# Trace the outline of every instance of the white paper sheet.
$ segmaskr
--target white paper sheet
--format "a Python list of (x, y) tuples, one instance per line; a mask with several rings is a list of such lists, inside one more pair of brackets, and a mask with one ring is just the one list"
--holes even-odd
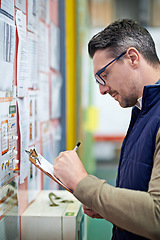
[(61, 75), (60, 75), (53, 73), (52, 72), (51, 79), (51, 117), (52, 119), (59, 118), (61, 115), (61, 91), (62, 83), (62, 79)]
[(26, 0), (15, 0), (15, 6), (21, 10), (25, 13), (26, 13)]
[(49, 1), (47, 0), (40, 0), (40, 14), (39, 14), (41, 19), (44, 20), (48, 25), (49, 21)]
[(58, 183), (62, 186), (70, 191), (70, 189), (65, 185), (54, 175), (53, 166), (52, 164), (45, 159), (42, 155), (38, 154), (38, 157), (40, 161), (40, 165), (38, 162), (38, 160), (36, 164), (44, 171), (50, 174), (57, 182)]
[(50, 64), (51, 68), (52, 68), (58, 71), (60, 70), (60, 29), (57, 27), (51, 22), (50, 27), (51, 34), (50, 41), (50, 48), (51, 46), (50, 55)]
[(28, 30), (33, 31), (31, 32), (37, 33), (39, 20), (39, 7), (38, 9), (39, 4), (39, 0), (29, 0), (28, 3)]
[(28, 101), (29, 117), (29, 130), (28, 128), (29, 134), (29, 145), (33, 145), (34, 144), (38, 141), (40, 136), (39, 131), (39, 126), (38, 113), (38, 92), (40, 91), (29, 90), (28, 93)]
[(1, 108), (0, 117), (0, 131), (1, 135), (0, 140), (0, 161), (1, 165), (3, 160), (7, 161), (7, 155), (4, 153), (8, 152), (9, 148), (9, 144), (8, 137), (9, 136), (8, 129), (9, 129), (8, 126), (9, 110), (9, 102), (2, 102), (4, 103), (0, 103), (0, 110)]
[(28, 105), (28, 101), (26, 97), (22, 98), (18, 98), (17, 100), (18, 104), (19, 118), (20, 135), (20, 183), (23, 183), (25, 178), (28, 176), (28, 172), (27, 169), (29, 169), (29, 164), (28, 157), (25, 151), (29, 146), (29, 133), (28, 129), (29, 129), (28, 125), (29, 121), (28, 120), (29, 112)]
[(28, 83), (28, 88), (30, 88), (37, 89), (38, 87), (38, 39), (37, 35), (30, 32), (28, 32), (28, 69), (27, 73)]
[(51, 145), (52, 149), (53, 159), (54, 159), (59, 155), (60, 151), (61, 142), (62, 134), (62, 129), (60, 124), (58, 120), (53, 126), (52, 124), (51, 133), (51, 137), (52, 147)]
[[(15, 94), (13, 94), (13, 99), (11, 98), (4, 98), (2, 103), (1, 101), (0, 104), (0, 153), (0, 169), (1, 167), (0, 176), (0, 186), (12, 179), (14, 175), (13, 169), (14, 171), (13, 162), (16, 158), (17, 154), (17, 138), (16, 140), (17, 132), (16, 110), (16, 98)], [(14, 93), (17, 91), (15, 89)], [(1, 98), (0, 101), (2, 100)]]
[(48, 74), (40, 73), (39, 78), (39, 90), (40, 88), (38, 99), (38, 117), (40, 122), (47, 121), (49, 120), (49, 78)]
[(13, 75), (13, 66), (15, 50), (15, 26), (12, 25), (8, 23), (1, 19), (0, 20), (0, 63), (0, 91), (12, 91)]
[(39, 30), (39, 71), (46, 72), (46, 73), (49, 72), (49, 31), (47, 26), (42, 22), (40, 22), (39, 27), (40, 27)]
[(19, 97), (23, 97), (27, 95), (27, 91), (28, 87), (27, 82), (27, 48), (26, 29), (26, 16), (19, 10), (17, 10), (16, 13), (16, 22), (18, 34), (19, 42), (18, 48), (17, 65), (17, 96)]
[[(42, 154), (45, 159), (53, 165), (53, 156), (52, 152), (51, 131), (51, 123), (50, 121), (46, 121), (42, 123), (41, 122), (40, 128), (41, 126), (41, 138)], [(43, 187), (45, 190), (54, 189), (57, 187), (57, 184), (48, 177), (45, 174), (43, 177)]]
[(6, 0), (8, 1), (4, 0), (1, 0), (0, 3), (1, 1), (0, 9), (0, 13), (2, 13), (8, 17), (10, 17), (13, 21), (14, 19), (14, 0)]

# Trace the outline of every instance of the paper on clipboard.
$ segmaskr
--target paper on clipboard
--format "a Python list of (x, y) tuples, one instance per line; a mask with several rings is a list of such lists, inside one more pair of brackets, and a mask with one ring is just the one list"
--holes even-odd
[[(74, 192), (65, 185), (54, 175), (53, 170), (53, 165), (49, 162), (41, 155), (38, 152), (36, 157), (38, 160), (35, 160), (33, 155), (33, 158), (32, 159), (32, 155), (29, 155), (29, 160), (37, 167), (52, 179), (55, 181), (64, 188), (68, 191), (72, 193)], [(39, 162), (37, 161), (39, 160)]]

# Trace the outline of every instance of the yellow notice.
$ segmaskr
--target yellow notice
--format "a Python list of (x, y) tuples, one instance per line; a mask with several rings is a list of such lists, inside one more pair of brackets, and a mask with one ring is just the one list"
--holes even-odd
[(97, 108), (93, 106), (89, 106), (87, 110), (86, 117), (85, 127), (86, 131), (91, 132), (93, 132), (97, 130), (98, 126), (99, 113), (98, 108)]

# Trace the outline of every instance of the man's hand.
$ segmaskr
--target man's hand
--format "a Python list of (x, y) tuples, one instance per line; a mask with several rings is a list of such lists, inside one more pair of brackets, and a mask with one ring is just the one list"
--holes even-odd
[(55, 159), (53, 169), (54, 167), (54, 175), (61, 181), (69, 188), (74, 191), (76, 189), (77, 185), (81, 180), (87, 176), (88, 176), (88, 174), (85, 169), (82, 163), (77, 154), (74, 150), (70, 151), (61, 152), (57, 158)]
[(83, 209), (85, 214), (92, 218), (96, 218), (103, 219), (103, 217), (91, 209), (84, 205), (83, 204)]

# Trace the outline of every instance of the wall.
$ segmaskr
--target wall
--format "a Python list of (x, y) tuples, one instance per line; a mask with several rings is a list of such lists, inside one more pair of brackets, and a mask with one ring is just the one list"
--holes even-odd
[[(60, 150), (65, 150), (66, 142), (65, 135), (66, 128), (65, 103), (65, 36), (64, 27), (65, 23), (64, 16), (64, 1), (52, 0), (14, 0), (2, 0), (0, 3), (0, 90), (0, 131), (1, 135), (0, 140), (0, 239), (18, 239), (20, 236), (20, 217), (30, 202), (33, 201), (41, 189), (59, 189), (58, 185), (47, 177), (30, 163), (29, 158), (25, 151), (34, 148), (50, 162), (53, 164), (54, 158), (58, 155)], [(64, 60), (61, 59), (62, 53), (59, 49), (63, 50)], [(59, 15), (60, 11), (61, 17)]]

